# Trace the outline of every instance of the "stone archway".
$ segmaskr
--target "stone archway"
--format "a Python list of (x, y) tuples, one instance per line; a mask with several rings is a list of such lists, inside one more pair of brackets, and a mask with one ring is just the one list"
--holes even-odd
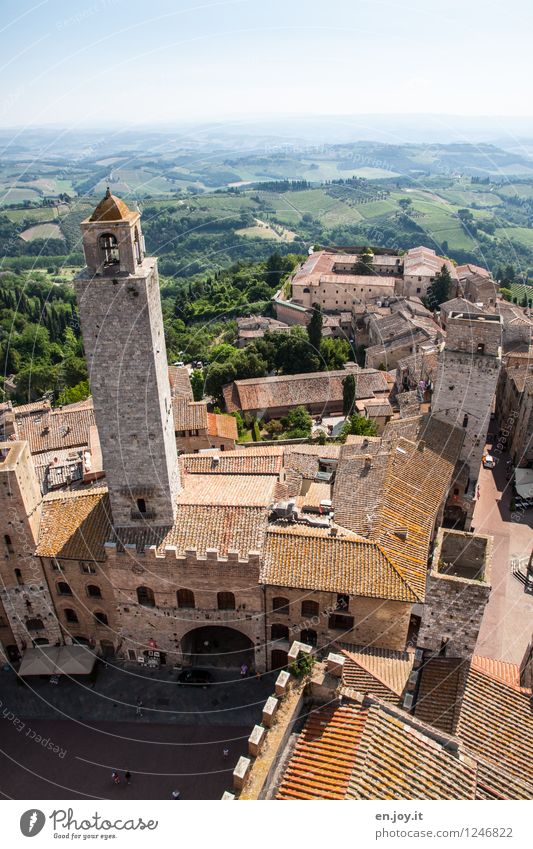
[(250, 669), (254, 663), (254, 646), (252, 640), (240, 631), (226, 626), (210, 625), (196, 628), (184, 635), (181, 640), (181, 649), (184, 663), (197, 666), (239, 669), (245, 663)]

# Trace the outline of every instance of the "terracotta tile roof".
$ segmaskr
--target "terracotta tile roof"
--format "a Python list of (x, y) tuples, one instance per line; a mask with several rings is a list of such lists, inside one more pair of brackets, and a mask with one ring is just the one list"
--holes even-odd
[(410, 652), (400, 652), (387, 649), (371, 647), (359, 647), (342, 651), (346, 658), (343, 673), (343, 684), (363, 694), (369, 693), (389, 702), (397, 704), (404, 690), (413, 665), (414, 653)]
[(313, 481), (304, 495), (300, 495), (296, 500), (298, 509), (305, 510), (318, 510), (320, 503), (324, 500), (331, 500), (331, 485), (328, 483), (317, 482)]
[(174, 431), (193, 430), (206, 430), (208, 423), (207, 405), (206, 402), (189, 402), (185, 397), (176, 396), (172, 398), (172, 404), (174, 419)]
[[(379, 500), (383, 495), (383, 488), (389, 461), (389, 454), (383, 450), (379, 453), (357, 453), (350, 456), (352, 444), (346, 444), (343, 449), (336, 473), (333, 491), (333, 502), (336, 523), (366, 537), (374, 525)], [(381, 440), (378, 440), (377, 445), (381, 449)], [(375, 442), (366, 447), (376, 446)], [(356, 446), (360, 448), (361, 442)]]
[(416, 596), (398, 570), (387, 558), (380, 547), (339, 527), (336, 536), (332, 536), (330, 531), (298, 525), (288, 527), (270, 526), (267, 534), (260, 581), (264, 584), (355, 595), (409, 602), (417, 601)]
[(445, 498), (449, 488), (464, 436), (462, 429), (427, 415), (419, 419), (418, 442), (414, 443), (402, 438), (393, 444), (391, 461), (388, 466), (377, 516), (370, 537), (378, 542), (389, 559), (398, 567), (420, 599), (424, 599), (429, 549), (438, 510)]
[(528, 688), (522, 688), (520, 682), (520, 670), (519, 665), (478, 655), (474, 655), (471, 662), (472, 668), (476, 669), (494, 679), (525, 693), (529, 692)]
[(284, 800), (299, 799), (344, 799), (354, 765), (357, 752), (357, 745), (364, 727), (367, 713), (348, 705), (339, 707), (324, 707), (311, 712), (303, 730), (299, 736), (293, 753), (282, 779), (276, 798)]
[(275, 500), (276, 480), (274, 476), (261, 475), (205, 474), (191, 474), (184, 480), (184, 487), (177, 497), (177, 504), (193, 504), (243, 506), (267, 506)]
[(396, 399), (400, 409), (400, 416), (403, 418), (419, 414), (421, 403), (419, 395), (417, 390), (405, 391), (397, 394)]
[(237, 441), (238, 437), (237, 423), (235, 417), (228, 415), (209, 413), (207, 414), (208, 432), (209, 437), (217, 437)]
[(130, 210), (124, 201), (117, 197), (111, 194), (108, 188), (104, 197), (99, 203), (89, 218), (88, 222), (106, 222), (129, 221), (139, 216), (139, 213)]
[(320, 469), (320, 459), (335, 460), (340, 456), (341, 449), (341, 445), (330, 445), (320, 446), (305, 444), (297, 445), (287, 446), (285, 453), (285, 468), (298, 473), (304, 478), (313, 480)]
[(415, 714), (417, 718), (447, 733), (455, 733), (461, 707), (461, 702), (468, 671), (468, 663), (458, 658), (435, 657), (426, 660), (419, 673), (419, 685), (415, 708)]
[(457, 297), (445, 302), (441, 303), (440, 308), (441, 313), (443, 313), (447, 316), (452, 312), (466, 312), (470, 313), (483, 314), (484, 312), (483, 308), (479, 307), (475, 304), (470, 302), (463, 298)]
[(34, 414), (36, 413), (50, 411), (52, 406), (48, 400), (40, 400), (38, 401), (22, 405), (17, 405), (13, 406), (13, 411), (16, 417)]
[(533, 737), (533, 714), (531, 708), (531, 697), (529, 693), (521, 692), (515, 687), (502, 682), (473, 665), (468, 676), (457, 729), (457, 736), (463, 740), (468, 749), (485, 762), (520, 781), (529, 783), (530, 794), (533, 794), (533, 759), (531, 755), (531, 741)]
[(457, 274), (460, 277), (473, 274), (489, 278), (491, 277), (490, 272), (485, 268), (470, 263), (462, 265), (456, 267)]
[(188, 371), (187, 367), (168, 366), (168, 370), (171, 393), (172, 397), (182, 397), (192, 402), (194, 399)]
[(358, 399), (370, 398), (377, 394), (388, 393), (388, 384), (382, 372), (375, 369), (352, 369), (327, 372), (320, 372), (291, 375), (281, 375), (237, 381), (224, 387), (223, 391), (227, 412), (239, 410), (266, 410), (277, 407), (290, 407), (311, 404), (325, 404), (333, 402), (341, 403), (343, 394), (343, 381), (350, 372), (356, 376), (356, 394)]
[(346, 795), (352, 799), (415, 799), (474, 799), (476, 790), (476, 763), (467, 757), (460, 757), (458, 752), (448, 750), (436, 740), (431, 730), (391, 707), (387, 709), (384, 705), (377, 703), (369, 708), (357, 751), (356, 761)]
[(39, 556), (103, 561), (105, 557), (104, 543), (110, 534), (111, 526), (110, 511), (107, 488), (100, 487), (68, 493), (64, 492), (46, 496), (44, 500), (36, 554)]
[(337, 706), (327, 706), (311, 712), (281, 779), (276, 799), (474, 799), (476, 792), (476, 762), (461, 753), (456, 746), (448, 750), (435, 737), (433, 732), (393, 707), (374, 699), (356, 700)]
[(381, 401), (377, 399), (369, 399), (369, 400), (362, 402), (369, 418), (384, 417), (388, 417), (392, 416), (393, 411), (389, 401)]
[(44, 413), (40, 416), (25, 416), (17, 420), (17, 430), (18, 438), (28, 440), (32, 454), (47, 451), (89, 445), (89, 429), (96, 424), (93, 408), (89, 407), (70, 411), (68, 408), (55, 410)]
[(184, 454), (179, 457), (180, 466), (186, 474), (262, 475), (279, 475), (283, 466), (283, 448), (273, 448), (271, 453), (257, 453), (247, 450), (224, 451), (216, 454), (218, 461), (214, 461), (214, 454)]
[(176, 546), (178, 554), (184, 554), (186, 550), (193, 548), (203, 555), (207, 549), (217, 549), (221, 556), (226, 556), (229, 550), (236, 550), (242, 558), (253, 552), (262, 551), (268, 520), (268, 510), (263, 507), (247, 506), (178, 504), (174, 526), (160, 542), (158, 547), (163, 550), (165, 546)]

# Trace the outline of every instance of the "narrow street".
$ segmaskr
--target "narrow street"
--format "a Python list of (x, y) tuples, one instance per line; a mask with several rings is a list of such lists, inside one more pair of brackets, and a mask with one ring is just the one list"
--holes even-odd
[(512, 575), (512, 559), (521, 559), (523, 573), (533, 547), (533, 510), (521, 511), (517, 520), (511, 520), (510, 502), (512, 493), (510, 484), (506, 479), (506, 467), (507, 455), (503, 455), (494, 470), (481, 469), (479, 480), (480, 498), (476, 505), (471, 529), (479, 533), (491, 534), (494, 539), (491, 579), (492, 591), (485, 611), (475, 653), (509, 662), (520, 663), (533, 634), (533, 596), (524, 592), (524, 586)]

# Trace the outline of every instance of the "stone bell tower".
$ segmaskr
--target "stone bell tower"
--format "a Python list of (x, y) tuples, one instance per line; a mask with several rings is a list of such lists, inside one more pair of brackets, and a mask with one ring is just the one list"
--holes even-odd
[(75, 285), (91, 388), (109, 492), (114, 528), (164, 527), (172, 524), (175, 516), (175, 498), (180, 486), (156, 258), (145, 256), (139, 213), (129, 209), (124, 202), (110, 194), (109, 190), (91, 215), (81, 223), (86, 266), (76, 278)]

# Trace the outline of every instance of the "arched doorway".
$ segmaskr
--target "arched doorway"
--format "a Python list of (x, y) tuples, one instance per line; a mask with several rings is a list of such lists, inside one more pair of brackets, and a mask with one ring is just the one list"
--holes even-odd
[(250, 668), (254, 663), (254, 647), (250, 638), (235, 629), (223, 626), (205, 626), (194, 629), (186, 634), (181, 640), (181, 647), (184, 663), (196, 666), (228, 668), (240, 668), (244, 663)]

